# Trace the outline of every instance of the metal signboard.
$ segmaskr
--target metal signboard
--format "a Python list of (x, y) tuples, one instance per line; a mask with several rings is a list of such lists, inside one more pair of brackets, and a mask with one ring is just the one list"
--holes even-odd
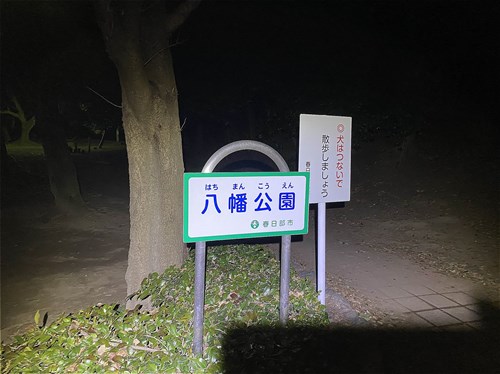
[(299, 171), (310, 172), (310, 186), (309, 203), (343, 202), (350, 201), (351, 157), (351, 129), (352, 117), (347, 117), (320, 115), (300, 114), (299, 143)]
[(309, 173), (301, 172), (259, 172), (243, 173), (236, 172), (232, 173), (184, 173), (184, 242), (204, 241), (305, 234), (308, 230), (308, 214), (309, 202), (308, 197)]

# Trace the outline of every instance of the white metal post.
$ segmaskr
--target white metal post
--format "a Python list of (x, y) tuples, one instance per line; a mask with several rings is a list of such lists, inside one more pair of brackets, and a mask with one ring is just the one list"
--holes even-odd
[(326, 278), (325, 274), (326, 246), (326, 203), (322, 202), (318, 203), (317, 218), (317, 266), (317, 290), (319, 294), (318, 298), (322, 305), (325, 305)]
[[(206, 242), (196, 242), (195, 263), (195, 304), (193, 324), (194, 326), (193, 354), (203, 356), (204, 299), (205, 293), (206, 251)], [(235, 152), (245, 150), (252, 150), (262, 153), (271, 159), (277, 166), (281, 172), (288, 172), (289, 168), (286, 162), (278, 152), (266, 144), (250, 140), (243, 140), (230, 143), (216, 151), (205, 164), (202, 170), (203, 173), (211, 173), (223, 158)], [(291, 236), (287, 235), (282, 237), (282, 247), (280, 285), (280, 322), (284, 324), (288, 321), (289, 297), (290, 259)]]
[(206, 242), (197, 242), (195, 252), (195, 274), (194, 297), (195, 304), (194, 309), (193, 327), (194, 329), (193, 352), (196, 355), (203, 355), (203, 345), (204, 311), (205, 289), (205, 274), (206, 270), (205, 266), (206, 258)]

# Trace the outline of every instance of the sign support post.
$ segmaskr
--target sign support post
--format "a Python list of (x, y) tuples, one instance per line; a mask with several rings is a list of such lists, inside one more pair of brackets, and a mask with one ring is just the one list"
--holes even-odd
[(350, 200), (350, 172), (351, 150), (351, 117), (347, 117), (320, 115), (300, 114), (299, 143), (299, 171), (305, 171), (310, 173), (310, 186), (309, 203), (317, 203), (317, 270), (316, 283), (318, 294), (318, 298), (323, 305), (325, 304), (326, 278), (326, 202), (344, 202)]
[(279, 316), (281, 324), (285, 325), (288, 319), (289, 301), (290, 268), (291, 242), (291, 236), (289, 235), (287, 236), (283, 236), (282, 240), (280, 262), (280, 308)]
[(317, 233), (317, 290), (319, 293), (319, 299), (321, 304), (325, 305), (326, 279), (326, 264), (325, 266), (326, 258), (326, 203), (321, 202), (318, 203), (317, 218), (317, 226), (318, 224)]
[(194, 307), (194, 335), (193, 352), (196, 354), (202, 354), (203, 350), (203, 333), (204, 311), (205, 285), (205, 273), (206, 251), (206, 242), (197, 242), (195, 248), (195, 274), (194, 297), (195, 304)]
[[(291, 233), (302, 234), (307, 233), (308, 223), (308, 187), (309, 175), (305, 173), (296, 173), (303, 182), (303, 194), (302, 201), (303, 217), (302, 228), (296, 231), (278, 228), (285, 231), (275, 231), (274, 236), (272, 230), (249, 236), (239, 236), (247, 237), (281, 236), (280, 299), (280, 310), (279, 315), (280, 323), (284, 324), (288, 321), (291, 242)], [(194, 235), (199, 240), (204, 240), (196, 242), (195, 262), (194, 309), (194, 319), (193, 323), (194, 331), (193, 354), (198, 355), (203, 355), (203, 333), (204, 311), (205, 283), (206, 240), (217, 238), (206, 234)], [(211, 173), (222, 159), (235, 152), (245, 150), (250, 150), (262, 153), (270, 158), (285, 175), (283, 178), (293, 178), (285, 161), (280, 154), (268, 145), (255, 141), (245, 140), (231, 143), (221, 148), (213, 154), (202, 169), (202, 173)], [(286, 200), (288, 196), (295, 196), (295, 193), (289, 193), (283, 192), (284, 205), (280, 209), (285, 211), (295, 209), (295, 200)], [(292, 226), (295, 220), (282, 218), (279, 223), (275, 220), (271, 221), (271, 227), (282, 227), (286, 224)], [(187, 218), (190, 209), (185, 207), (184, 239), (189, 238), (189, 222)], [(257, 229), (260, 224), (258, 220), (254, 220), (251, 224), (252, 229)], [(219, 239), (230, 238), (231, 235), (220, 233)], [(188, 181), (186, 185), (186, 173), (185, 175), (185, 195), (190, 186)], [(290, 183), (289, 187), (284, 183), (282, 188), (294, 188)], [(262, 222), (263, 227), (269, 228), (268, 222)], [(210, 194), (214, 203), (216, 198), (214, 194)], [(260, 183), (262, 189), (268, 183)], [(246, 173), (250, 178), (252, 173)], [(204, 188), (209, 190), (207, 184)]]

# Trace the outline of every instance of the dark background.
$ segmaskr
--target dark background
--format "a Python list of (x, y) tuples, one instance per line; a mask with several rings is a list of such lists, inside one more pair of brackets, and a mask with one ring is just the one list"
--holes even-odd
[[(498, 26), (499, 7), (495, 2), (473, 1), (333, 1), (329, 2), (273, 1), (203, 1), (171, 42), (179, 92), (186, 170), (199, 171), (204, 162), (218, 147), (234, 140), (253, 139), (262, 141), (276, 148), (294, 169), (297, 159), (299, 113), (353, 116), (354, 148), (359, 148), (363, 142), (384, 138), (397, 148), (412, 133), (432, 139), (447, 153), (451, 146), (465, 152), (470, 140), (481, 145), (481, 152), (491, 152), (498, 134), (496, 119), (499, 80), (498, 67)], [(120, 104), (119, 82), (113, 66), (106, 56), (89, 2), (27, 2), (2, 2), (2, 107), (14, 95), (20, 98), (27, 111), (34, 111), (41, 99), (63, 105), (68, 136), (80, 135), (82, 125), (89, 122), (108, 127), (120, 126), (120, 110), (111, 106), (88, 89), (92, 88), (114, 103)], [(37, 140), (36, 127), (32, 137)], [(81, 103), (89, 109), (83, 112)]]
[(429, 2), (377, 2), (364, 2), (205, 2), (190, 19), (179, 37), (187, 41), (173, 49), (180, 93), (182, 116), (187, 117), (184, 135), (187, 168), (200, 169), (199, 161), (189, 158), (191, 148), (196, 148), (206, 159), (218, 147), (230, 141), (246, 138), (261, 140), (276, 147), (292, 165), (296, 160), (299, 113), (307, 113), (353, 116), (354, 147), (359, 147), (361, 142), (387, 138), (397, 147), (411, 133), (438, 139), (444, 149), (451, 143), (464, 148), (464, 141), (474, 128), (474, 142), (488, 143), (494, 130), (495, 106), (498, 90), (498, 34), (494, 25), (499, 5), (483, 2)]
[[(171, 41), (178, 88), (186, 171), (200, 171), (207, 158), (220, 147), (234, 140), (255, 139), (277, 148), (294, 171), (297, 165), (299, 113), (351, 116), (353, 120), (352, 198), (343, 209), (334, 210), (332, 224), (345, 223), (338, 232), (346, 242), (374, 243), (374, 247), (391, 249), (416, 263), (429, 262), (440, 271), (455, 276), (457, 268), (479, 284), (492, 284), (497, 296), (498, 260), (498, 135), (499, 61), (499, 2), (471, 1), (230, 1), (203, 1)], [(129, 233), (127, 160), (123, 145), (113, 151), (73, 154), (84, 199), (102, 215), (98, 222), (83, 219), (74, 223), (49, 213), (51, 201), (46, 168), (40, 153), (24, 162), (20, 155), (11, 155), (8, 189), (2, 188), (2, 325), (14, 331), (22, 324), (33, 323), (33, 310), (72, 311), (100, 301), (115, 302), (125, 297), (124, 281)], [(115, 69), (107, 57), (90, 2), (72, 1), (1, 1), (1, 109), (11, 106), (12, 96), (17, 96), (28, 117), (41, 110), (55, 114), (68, 139), (92, 135), (91, 129), (106, 128), (107, 143), (114, 141), (114, 130), (121, 127), (121, 111), (89, 90), (88, 86), (113, 103), (120, 104), (120, 85)], [(464, 367), (489, 369), (494, 346), (478, 334), (382, 334), (345, 332), (353, 344), (345, 352), (345, 369), (364, 364), (367, 354), (379, 368), (379, 353), (383, 352), (394, 371), (403, 370), (397, 363), (414, 363), (416, 372), (426, 371), (428, 360), (439, 362), (436, 370), (456, 372)], [(2, 126), (8, 126), (11, 140), (15, 140), (20, 130), (9, 116), (1, 115)], [(258, 365), (261, 361), (247, 362), (239, 355), (227, 355), (227, 364)], [(41, 129), (37, 123), (31, 139), (40, 143)], [(336, 345), (334, 340), (319, 338), (312, 343)], [(236, 339), (249, 334), (244, 330), (233, 332)], [(475, 350), (481, 353), (469, 360), (467, 354)], [(280, 330), (265, 332), (286, 338)], [(338, 356), (330, 355), (333, 368)], [(395, 352), (406, 353), (394, 361)]]

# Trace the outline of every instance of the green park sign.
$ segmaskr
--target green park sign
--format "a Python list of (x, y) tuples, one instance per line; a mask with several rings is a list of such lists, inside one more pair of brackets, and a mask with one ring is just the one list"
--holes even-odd
[(291, 235), (307, 234), (308, 230), (309, 202), (309, 172), (232, 172), (222, 173), (215, 173), (184, 173), (184, 223), (183, 238), (186, 243), (193, 242)]

